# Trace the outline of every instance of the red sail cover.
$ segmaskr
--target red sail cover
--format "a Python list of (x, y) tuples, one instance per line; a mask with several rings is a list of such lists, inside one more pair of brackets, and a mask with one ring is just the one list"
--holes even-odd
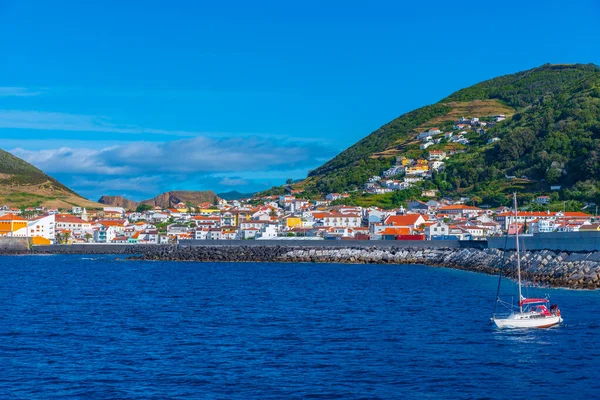
[(523, 305), (535, 303), (548, 303), (549, 301), (550, 300), (539, 298), (533, 298), (529, 299), (525, 299), (520, 302), (520, 305)]

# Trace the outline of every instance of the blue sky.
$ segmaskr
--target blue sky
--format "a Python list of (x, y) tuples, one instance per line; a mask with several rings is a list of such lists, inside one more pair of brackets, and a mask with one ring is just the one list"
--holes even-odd
[(122, 195), (138, 200), (175, 189), (230, 191), (254, 191), (299, 178), (388, 121), (412, 109), (437, 101), (454, 91), (489, 78), (538, 66), (544, 63), (600, 63), (600, 35), (597, 30), (600, 8), (598, 1), (558, 2), (520, 2), (442, 1), (418, 2), (379, 1), (365, 2), (341, 1), (117, 1), (105, 0), (101, 2), (1, 0), (0, 11), (0, 146), (36, 165), (85, 196), (96, 200), (101, 194)]

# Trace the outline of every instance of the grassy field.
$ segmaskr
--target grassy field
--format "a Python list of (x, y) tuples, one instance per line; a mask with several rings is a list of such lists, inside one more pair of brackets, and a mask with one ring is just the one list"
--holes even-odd
[[(509, 117), (516, 113), (514, 109), (503, 104), (497, 100), (478, 100), (469, 102), (451, 102), (446, 104), (452, 107), (452, 110), (444, 115), (436, 117), (419, 126), (408, 139), (401, 139), (395, 142), (393, 146), (372, 155), (371, 158), (377, 158), (381, 157), (388, 158), (404, 155), (410, 158), (412, 158), (405, 154), (409, 150), (414, 150), (419, 148), (421, 141), (415, 139), (418, 133), (433, 127), (440, 127), (456, 121), (461, 117), (486, 117), (499, 114), (503, 114)], [(439, 145), (438, 147), (430, 147), (428, 150), (440, 149)], [(452, 150), (449, 147), (444, 150)]]
[(516, 113), (514, 109), (501, 103), (499, 100), (476, 100), (469, 102), (451, 102), (446, 104), (452, 107), (452, 111), (442, 116), (437, 117), (420, 126), (418, 130), (423, 132), (427, 129), (441, 125), (449, 121), (455, 122), (461, 117), (485, 117), (499, 114), (503, 114), (509, 117)]
[(80, 197), (72, 192), (58, 188), (45, 182), (41, 184), (23, 185), (4, 185), (0, 186), (0, 205), (5, 205), (18, 208), (35, 207), (43, 206), (47, 208), (56, 208), (69, 209), (74, 206), (79, 206), (89, 208), (102, 208), (104, 205)]

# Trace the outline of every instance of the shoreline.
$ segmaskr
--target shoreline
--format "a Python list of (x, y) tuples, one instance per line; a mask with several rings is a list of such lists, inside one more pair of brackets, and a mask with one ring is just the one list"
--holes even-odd
[[(496, 275), (500, 273), (500, 268), (504, 263), (503, 274), (508, 278), (516, 278), (516, 257), (514, 251), (505, 251), (497, 249), (485, 249), (438, 247), (434, 248), (414, 247), (376, 246), (315, 247), (290, 244), (286, 246), (253, 245), (249, 246), (198, 246), (156, 245), (106, 246), (63, 246), (35, 247), (29, 251), (9, 252), (0, 250), (0, 254), (19, 255), (85, 254), (89, 255), (110, 254), (121, 256), (123, 260), (190, 261), (195, 262), (261, 262), (306, 263), (371, 264), (416, 264)], [(579, 289), (590, 290), (600, 289), (600, 252), (578, 253), (555, 252), (547, 250), (527, 251), (521, 254), (521, 262), (524, 267), (523, 278), (533, 284), (555, 288)]]

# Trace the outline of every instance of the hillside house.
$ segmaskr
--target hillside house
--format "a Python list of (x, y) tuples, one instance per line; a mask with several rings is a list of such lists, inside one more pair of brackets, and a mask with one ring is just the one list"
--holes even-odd
[(442, 161), (431, 161), (429, 164), (429, 168), (431, 171), (438, 172), (443, 170), (445, 166), (445, 163)]
[(541, 205), (545, 205), (550, 203), (550, 197), (548, 196), (538, 196), (535, 200), (536, 203)]
[(430, 150), (428, 159), (431, 161), (442, 161), (447, 158), (447, 155), (445, 151), (441, 150)]
[(420, 212), (418, 211), (426, 212), (430, 210), (430, 206), (427, 204), (421, 201), (417, 200), (412, 200), (407, 203), (407, 208), (409, 211), (413, 211)]
[(330, 193), (326, 195), (326, 200), (330, 201), (334, 201), (342, 198), (342, 195), (338, 193)]

